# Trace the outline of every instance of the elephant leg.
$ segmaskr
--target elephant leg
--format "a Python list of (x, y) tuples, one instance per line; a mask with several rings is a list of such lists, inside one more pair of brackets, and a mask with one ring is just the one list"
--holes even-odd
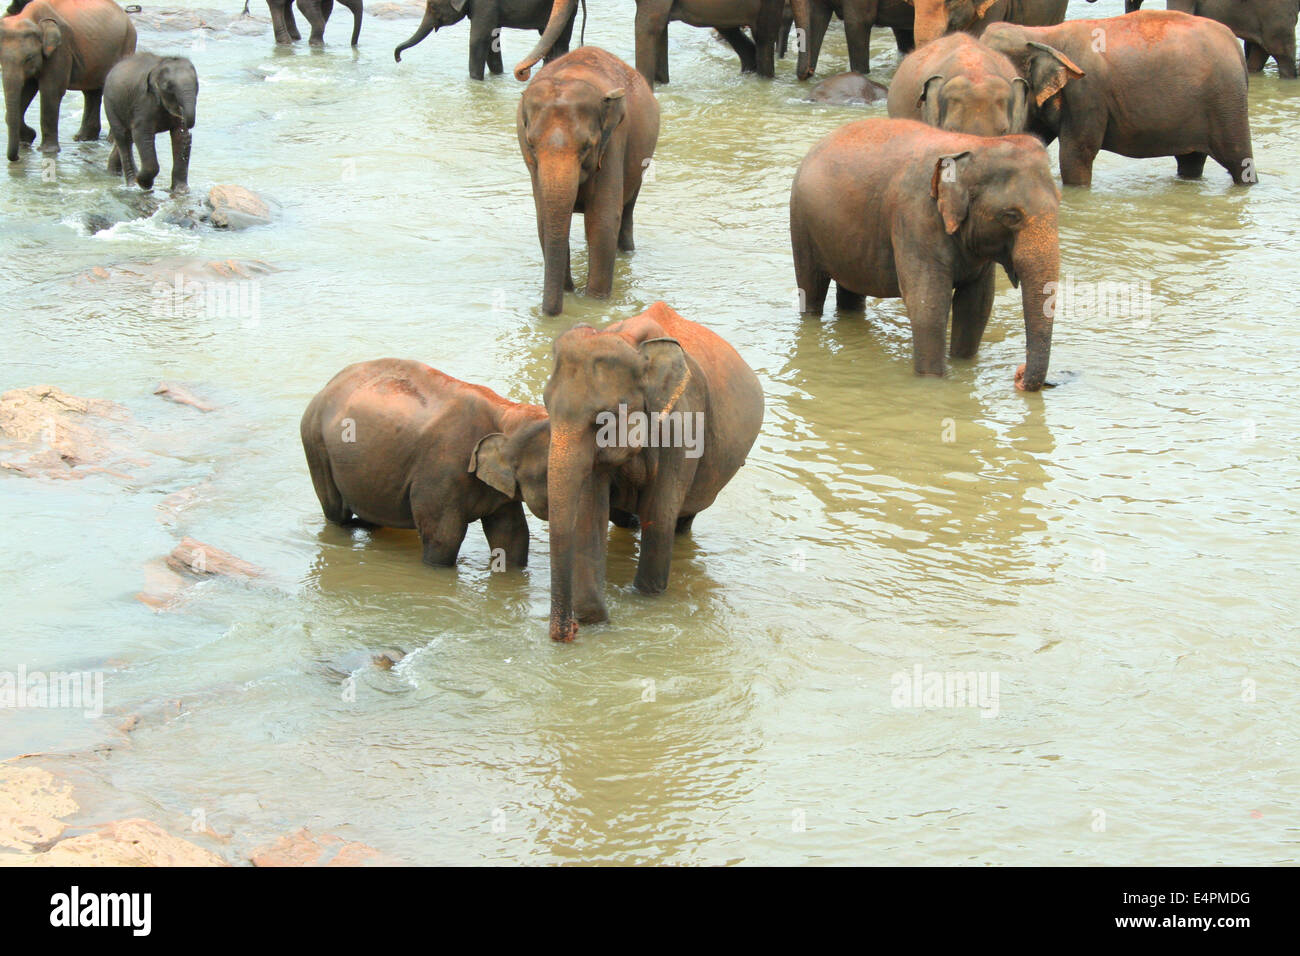
[(64, 92), (52, 81), (42, 82), (40, 88), (41, 140), (39, 151), (47, 155), (54, 155), (59, 152), (58, 129), (59, 109)]
[(1296, 41), (1294, 30), (1290, 29), (1284, 31), (1279, 35), (1266, 38), (1268, 44), (1266, 48), (1273, 57), (1277, 64), (1280, 78), (1297, 79)]
[[(491, 58), (494, 39), (493, 33), (497, 27), (496, 20), (487, 16), (481, 16), (471, 21), (469, 48), (469, 72), (472, 79), (483, 81), (485, 74), (485, 67)], [(499, 52), (496, 59), (500, 63)]]
[(274, 35), (276, 44), (286, 45), (301, 38), (293, 18), (291, 2), (276, 2), (276, 0), (268, 0)]
[(624, 206), (622, 211), (617, 243), (618, 250), (629, 252), (636, 250), (633, 235), (633, 224), (634, 208), (639, 192), (639, 186), (637, 191)]
[(469, 527), (461, 516), (448, 510), (440, 513), (421, 513), (413, 514), (422, 545), (422, 562), (431, 566), (453, 566), (456, 562), (461, 545)]
[(501, 40), (501, 28), (497, 28), (494, 34), (489, 48), (489, 52), (487, 58), (487, 67), (489, 72), (494, 75), (502, 75), (504, 71)]
[(172, 162), (171, 191), (176, 192), (183, 192), (188, 191), (188, 171), (192, 139), (190, 132), (179, 124), (170, 131), (172, 154)]
[(724, 40), (729, 44), (741, 59), (741, 73), (752, 73), (757, 71), (758, 67), (755, 44), (745, 34), (742, 28), (729, 28), (718, 31)]
[(816, 69), (821, 47), (831, 19), (831, 10), (829, 4), (820, 0), (813, 0), (810, 4), (808, 35), (802, 39), (806, 45), (808, 60), (808, 75), (812, 75)]
[(825, 299), (829, 289), (830, 276), (821, 266), (814, 256), (811, 243), (806, 240), (794, 242), (794, 257), (795, 273), (801, 313), (820, 316), (823, 312)]
[(332, 8), (332, 0), (297, 0), (298, 9), (308, 21), (311, 27), (311, 32), (309, 38), (309, 44), (313, 46), (322, 46), (324, 42), (323, 36), (327, 15), (323, 12), (327, 2)]
[(793, 15), (787, 7), (783, 12), (780, 32), (778, 33), (776, 54), (778, 58), (783, 59), (786, 57), (789, 47), (789, 35), (794, 23)]
[(691, 530), (695, 515), (682, 515), (678, 517), (675, 527), (675, 534), (680, 535), (688, 534)]
[(655, 50), (655, 70), (656, 82), (662, 84), (669, 84), (668, 38), (666, 26), (657, 38)]
[(865, 295), (854, 292), (837, 282), (836, 287), (836, 311), (845, 313), (852, 312), (865, 312)]
[(622, 173), (624, 157), (621, 149), (615, 150), (612, 145), (604, 157), (602, 170), (595, 175), (600, 177), (586, 203), (584, 215), (584, 228), (588, 249), (589, 267), (586, 295), (598, 298), (606, 298), (611, 294), (623, 209), (622, 198), (623, 192)]
[(355, 48), (358, 44), (359, 36), (361, 28), (363, 12), (362, 0), (339, 0), (339, 2), (353, 14), (354, 23), (352, 36), (349, 44)]
[[(114, 140), (114, 151), (120, 163), (120, 169), (125, 185), (129, 187), (136, 184), (137, 171), (134, 160), (132, 133), (130, 129), (125, 127), (118, 132), (112, 133)], [(113, 159), (110, 156), (110, 167)]]
[(863, 74), (870, 73), (870, 38), (874, 17), (874, 9), (870, 18), (864, 17), (862, 8), (846, 3), (844, 11), (844, 21), (849, 57), (850, 70)]
[(1210, 157), (1229, 172), (1234, 182), (1239, 185), (1250, 185), (1257, 181), (1258, 176), (1252, 151), (1249, 129), (1244, 114), (1240, 121), (1240, 129), (1230, 136), (1212, 135), (1210, 145)]
[(952, 326), (949, 353), (953, 359), (969, 359), (975, 357), (991, 312), (995, 289), (995, 274), (993, 265), (989, 263), (975, 280), (955, 290), (952, 297)]
[(133, 138), (140, 155), (140, 166), (136, 179), (142, 189), (150, 190), (161, 168), (156, 153), (155, 136), (151, 129), (137, 126), (133, 131)]
[(669, 11), (671, 4), (644, 2), (638, 2), (634, 21), (635, 37), (635, 67), (652, 87), (656, 81), (666, 83), (668, 79), (658, 77), (658, 71), (661, 41), (666, 52), (666, 35)]
[(482, 519), (481, 523), (494, 561), (499, 553), (504, 555), (507, 568), (523, 568), (527, 566), (528, 559), (529, 537), (528, 527), (522, 504), (518, 502), (508, 502), (507, 504)]
[(84, 102), (82, 123), (80, 128), (74, 137), (74, 141), (97, 141), (101, 131), (100, 113), (103, 93), (102, 89), (84, 91)]
[(635, 529), (639, 527), (639, 520), (636, 515), (620, 509), (611, 507), (610, 514), (610, 520), (617, 527), (624, 529)]
[(1202, 177), (1204, 166), (1209, 154), (1202, 152), (1193, 152), (1177, 156), (1176, 159), (1179, 178), (1188, 179), (1198, 179)]
[[(926, 263), (902, 262), (895, 260), (902, 294), (912, 330), (914, 354), (914, 369), (916, 374), (926, 376), (942, 376), (945, 372), (945, 340), (954, 286), (951, 276)], [(896, 244), (895, 249), (901, 248), (902, 244)]]
[(782, 18), (785, 7), (784, 2), (767, 2), (761, 4), (757, 20), (751, 27), (756, 54), (756, 65), (758, 75), (765, 78), (775, 78), (776, 48), (782, 25)]
[(353, 516), (333, 478), (328, 458), (319, 445), (309, 440), (304, 440), (304, 448), (308, 464), (309, 473), (324, 516), (327, 521), (339, 525), (347, 525)]
[(1248, 72), (1254, 73), (1261, 72), (1266, 65), (1269, 55), (1263, 47), (1247, 39), (1244, 43), (1244, 48)]
[(107, 170), (110, 175), (120, 175), (122, 171), (122, 165), (120, 157), (119, 149), (116, 143), (116, 138), (111, 128), (110, 129), (109, 137), (111, 145), (110, 153), (107, 166)]
[(26, 83), (21, 94), (20, 107), (20, 142), (30, 145), (35, 142), (37, 134), (36, 130), (26, 124), (24, 117), (39, 88), (37, 82), (33, 80)]
[(548, 63), (568, 52), (570, 47), (574, 26), (576, 21), (576, 17), (570, 20), (568, 24), (557, 37), (556, 41), (547, 55), (544, 62)]
[(659, 468), (654, 482), (642, 498), (637, 512), (641, 520), (639, 560), (633, 586), (642, 593), (655, 594), (663, 592), (668, 585), (674, 537), (682, 503), (694, 477), (699, 459), (687, 459), (682, 448), (660, 449)]

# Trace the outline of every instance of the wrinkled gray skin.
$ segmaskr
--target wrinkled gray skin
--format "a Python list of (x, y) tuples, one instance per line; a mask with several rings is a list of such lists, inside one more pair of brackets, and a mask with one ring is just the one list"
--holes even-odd
[[(537, 30), (540, 34), (547, 24), (552, 8), (552, 0), (427, 0), (425, 14), (415, 34), (394, 49), (394, 59), (400, 63), (402, 52), (422, 42), (430, 33), (454, 24), (468, 16), (470, 20), (469, 72), (471, 79), (484, 80), (485, 67), (495, 75), (504, 73), (499, 32), (503, 28)], [(561, 30), (546, 57), (546, 63), (568, 52), (576, 11), (576, 4), (566, 24)]]
[(300, 431), (311, 478), (325, 518), (336, 524), (416, 529), (420, 535), (424, 563), (434, 566), (453, 566), (469, 525), (480, 520), (491, 550), (503, 552), (507, 567), (525, 567), (528, 559), (528, 530), (522, 503), (544, 520), (548, 513), (547, 465), (550, 427), (543, 407), (512, 402), (483, 387), (457, 380), (421, 363), (396, 358), (355, 363), (341, 371), (312, 399), (301, 420)]
[[(1281, 78), (1297, 79), (1296, 40), (1296, 27), (1300, 12), (1300, 0), (1166, 0), (1166, 8), (1212, 19), (1225, 25), (1244, 41), (1248, 71), (1260, 72), (1271, 56), (1277, 63)], [(1125, 0), (1125, 12), (1132, 12), (1141, 8), (1144, 0)]]
[(830, 77), (817, 84), (808, 97), (809, 101), (839, 105), (866, 105), (884, 99), (889, 91), (883, 84), (878, 83), (859, 73), (850, 71)]
[(1025, 131), (1028, 116), (1029, 86), (1009, 59), (962, 32), (947, 35), (927, 44), (910, 54), (901, 62), (891, 83), (888, 96), (888, 110), (891, 117), (919, 120), (945, 130), (984, 136), (998, 136)]
[[(276, 44), (289, 44), (301, 38), (292, 10), (292, 0), (268, 0)], [(322, 47), (324, 30), (333, 8), (334, 0), (297, 0), (298, 9), (311, 25), (309, 45)], [(363, 8), (362, 0), (338, 0), (353, 13), (354, 27), (350, 42), (353, 47), (357, 46), (362, 22)]]
[[(195, 127), (198, 80), (192, 61), (182, 57), (162, 57), (149, 53), (139, 53), (119, 61), (109, 73), (104, 90), (104, 106), (112, 149), (108, 163), (109, 173), (122, 173), (127, 186), (137, 182), (144, 189), (150, 189), (160, 170), (154, 140), (158, 133), (168, 132), (172, 149), (171, 190), (187, 191), (191, 140), (190, 131)], [(133, 145), (139, 153), (141, 162), (137, 172), (132, 151)]]

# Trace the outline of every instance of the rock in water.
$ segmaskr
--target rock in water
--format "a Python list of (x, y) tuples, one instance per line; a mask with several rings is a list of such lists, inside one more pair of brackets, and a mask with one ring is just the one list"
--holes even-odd
[(839, 105), (865, 105), (887, 98), (887, 87), (872, 80), (862, 74), (850, 71), (833, 76), (819, 83), (807, 98), (811, 101)]
[(211, 209), (209, 218), (213, 225), (220, 228), (241, 229), (253, 226), (269, 224), (271, 220), (271, 211), (266, 202), (253, 192), (237, 185), (215, 185), (209, 192), (207, 202)]

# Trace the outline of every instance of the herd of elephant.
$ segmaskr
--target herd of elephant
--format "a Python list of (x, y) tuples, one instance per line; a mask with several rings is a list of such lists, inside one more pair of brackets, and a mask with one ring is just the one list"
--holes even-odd
[[(942, 376), (948, 358), (973, 358), (992, 310), (996, 265), (1021, 289), (1027, 348), (1014, 385), (1031, 393), (1048, 385), (1061, 197), (1045, 146), (1058, 139), (1061, 182), (1087, 187), (1100, 149), (1135, 158), (1174, 156), (1180, 177), (1197, 178), (1210, 157), (1243, 186), (1256, 181), (1247, 110), (1247, 75), (1273, 56), (1283, 77), (1294, 77), (1297, 0), (1168, 0), (1169, 11), (1136, 10), (1114, 18), (1065, 21), (1064, 0), (636, 0), (634, 66), (595, 46), (568, 51), (580, 0), (428, 0), (423, 21), (395, 58), (442, 26), (471, 18), (469, 75), (503, 72), (498, 34), (502, 26), (539, 30), (541, 40), (513, 71), (522, 82), (545, 60), (520, 97), (516, 122), (521, 154), (531, 178), (544, 267), (542, 310), (559, 315), (571, 290), (570, 229), (573, 214), (582, 214), (588, 248), (587, 295), (609, 296), (618, 252), (634, 249), (632, 214), (661, 129), (654, 84), (668, 82), (668, 21), (713, 28), (739, 54), (742, 69), (771, 77), (793, 23), (800, 79), (812, 76), (831, 16), (844, 19), (853, 71), (868, 71), (870, 27), (888, 26), (905, 53), (888, 90), (888, 117), (849, 122), (813, 145), (795, 174), (790, 199), (790, 233), (801, 312), (819, 315), (833, 279), (838, 310), (862, 311), (867, 296), (902, 299), (912, 330), (915, 373)], [(673, 541), (737, 473), (756, 440), (763, 418), (764, 396), (756, 374), (723, 338), (660, 303), (600, 331), (582, 324), (557, 337), (542, 406), (517, 403), (416, 362), (390, 359), (351, 364), (314, 397), (301, 420), (301, 435), (316, 495), (329, 522), (416, 529), (428, 565), (453, 565), (470, 524), (480, 520), (494, 557), (506, 568), (526, 565), (529, 539), (524, 506), (550, 525), (552, 639), (570, 642), (581, 624), (603, 621), (608, 524), (640, 529), (636, 589), (653, 595), (667, 588)], [(37, 92), (41, 95), (42, 152), (57, 153), (58, 102), (68, 89), (85, 91), (85, 113), (77, 140), (98, 138), (100, 97), (110, 124), (111, 168), (148, 189), (159, 171), (152, 138), (165, 130), (173, 135), (173, 188), (184, 188), (198, 83), (189, 60), (135, 53), (135, 32), (126, 13), (111, 0), (14, 0), (0, 32), (10, 162), (36, 137), (22, 117)], [(300, 39), (288, 0), (269, 0), (277, 43)], [(298, 0), (320, 44), (333, 0)], [(699, 422), (698, 443), (671, 440), (671, 425)], [(353, 45), (361, 28), (361, 0), (342, 0), (354, 13)]]

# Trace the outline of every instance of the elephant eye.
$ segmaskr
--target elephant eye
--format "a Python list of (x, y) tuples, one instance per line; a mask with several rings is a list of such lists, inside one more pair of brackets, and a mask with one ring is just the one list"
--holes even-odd
[(999, 218), (1002, 223), (1009, 228), (1016, 228), (1023, 224), (1024, 220), (1024, 216), (1021, 210), (1013, 207), (1004, 210), (1000, 213)]

